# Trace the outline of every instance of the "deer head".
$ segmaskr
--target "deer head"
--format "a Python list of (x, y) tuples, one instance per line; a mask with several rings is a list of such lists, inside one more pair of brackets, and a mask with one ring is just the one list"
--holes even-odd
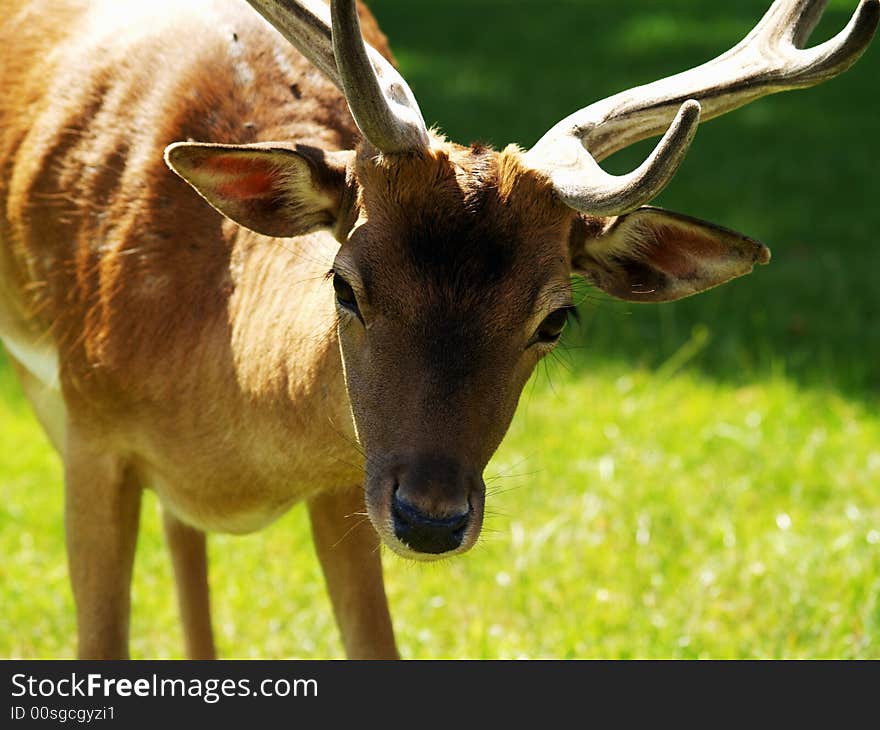
[[(741, 234), (682, 215), (644, 206), (668, 184), (687, 150), (701, 116), (712, 118), (769, 93), (816, 84), (849, 68), (867, 47), (880, 17), (879, 0), (863, 0), (848, 26), (832, 40), (807, 50), (803, 48), (824, 7), (823, 0), (777, 0), (745, 40), (720, 57), (694, 69), (599, 101), (560, 121), (529, 151), (457, 145), (428, 130), (410, 89), (391, 65), (362, 40), (355, 0), (334, 0), (330, 9), (316, 0), (250, 0), (251, 4), (341, 89), (364, 139), (356, 151), (331, 151), (297, 146), (295, 139), (251, 146), (181, 143), (167, 148), (167, 163), (223, 214), (256, 232), (275, 237), (295, 237), (321, 227), (331, 230), (341, 244), (331, 273), (338, 314), (338, 334), (355, 428), (366, 459), (366, 502), (372, 523), (387, 545), (406, 556), (426, 558), (466, 551), (480, 535), (484, 497), (483, 471), (509, 425), (522, 389), (537, 362), (555, 347), (573, 306), (570, 281), (573, 273), (615, 297), (634, 302), (665, 302), (694, 294), (745, 274), (771, 257), (766, 246)], [(632, 173), (617, 177), (604, 172), (597, 163), (616, 150), (657, 133), (664, 135), (651, 155)]]

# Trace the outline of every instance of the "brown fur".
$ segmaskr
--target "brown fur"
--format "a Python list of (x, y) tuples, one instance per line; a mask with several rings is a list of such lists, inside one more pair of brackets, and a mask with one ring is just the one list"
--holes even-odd
[[(481, 473), (510, 423), (522, 387), (543, 351), (526, 346), (542, 315), (570, 303), (569, 268), (566, 232), (573, 214), (548, 194), (547, 182), (522, 167), (516, 148), (499, 153), (465, 148), (436, 139), (432, 153), (392, 160), (361, 153), (355, 169), (361, 192), (359, 223), (337, 255), (335, 269), (356, 286), (359, 303), (372, 332), (367, 349), (362, 326), (346, 322), (339, 332), (346, 365), (348, 390), (360, 439), (367, 456), (366, 504), (382, 538), (395, 545), (389, 514), (394, 476), (411, 462), (430, 457), (454, 461), (462, 483), (456, 486), (434, 484), (409, 491), (409, 500), (431, 514), (444, 515), (466, 508), (469, 500), (475, 514), (459, 552), (470, 548), (479, 533), (483, 494)], [(407, 394), (404, 407), (398, 394)]]

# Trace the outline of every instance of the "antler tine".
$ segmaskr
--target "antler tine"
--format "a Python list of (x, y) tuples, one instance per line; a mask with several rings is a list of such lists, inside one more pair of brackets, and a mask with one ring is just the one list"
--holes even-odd
[(810, 85), (835, 76), (851, 67), (866, 49), (873, 37), (880, 20), (880, 0), (863, 0), (845, 28), (829, 40), (810, 49), (801, 50), (802, 43), (806, 43), (809, 33), (799, 45), (795, 36), (793, 57), (798, 60), (801, 70), (800, 85)]
[[(568, 156), (567, 165), (557, 164), (553, 171), (553, 184), (558, 195), (570, 207), (596, 215), (617, 215), (631, 211), (653, 198), (670, 182), (682, 161), (696, 132), (700, 116), (700, 104), (691, 99), (682, 105), (674, 121), (652, 153), (637, 169), (627, 175), (615, 176), (604, 171), (578, 141), (572, 138), (563, 141), (555, 156), (558, 162)], [(568, 150), (561, 149), (567, 144)]]
[[(777, 0), (744, 40), (717, 58), (693, 69), (601, 100), (567, 117), (548, 131), (526, 155), (526, 163), (547, 174), (562, 197), (573, 207), (587, 213), (602, 214), (591, 207), (594, 198), (584, 188), (582, 198), (570, 195), (575, 164), (583, 165), (585, 180), (596, 180), (595, 163), (613, 153), (638, 141), (664, 132), (681, 105), (689, 99), (698, 100), (702, 107), (702, 119), (711, 119), (771, 93), (810, 86), (831, 78), (849, 68), (867, 48), (880, 20), (880, 0), (862, 0), (846, 27), (832, 39), (812, 48), (802, 49), (821, 16), (828, 0)], [(646, 201), (634, 198), (626, 202), (631, 208)]]
[[(764, 47), (764, 55), (768, 57), (776, 56), (778, 72), (785, 74), (790, 80), (797, 80), (798, 86), (815, 83), (838, 74), (850, 67), (868, 46), (876, 28), (880, 3), (876, 0), (863, 0), (858, 7), (843, 30), (829, 40), (810, 49), (804, 47), (826, 8), (828, 0), (777, 0), (750, 34), (729, 53), (738, 55), (744, 54), (750, 46)], [(800, 76), (804, 72), (809, 72), (809, 80)]]
[[(813, 31), (820, 21), (827, 6), (829, 0), (776, 0), (746, 41), (754, 34), (763, 34), (777, 37), (799, 49), (803, 48)], [(861, 3), (853, 17), (863, 10), (865, 3)]]
[[(362, 36), (356, 0), (333, 0), (331, 7), (333, 48), (344, 92), (355, 120), (362, 133), (377, 149), (388, 154), (429, 147), (430, 143), (426, 126), (414, 96), (404, 80), (376, 51), (368, 47)], [(385, 63), (376, 63), (377, 57)]]
[(820, 20), (829, 0), (776, 0), (752, 31), (742, 43), (747, 43), (756, 35), (774, 36), (783, 39), (797, 47), (802, 47)]
[(385, 58), (362, 39), (356, 0), (333, 0), (330, 8), (320, 0), (247, 0), (254, 8), (338, 87), (343, 91), (355, 121), (364, 136), (374, 148), (384, 153), (399, 153), (428, 147), (430, 143), (427, 128), (414, 96), (406, 82)]

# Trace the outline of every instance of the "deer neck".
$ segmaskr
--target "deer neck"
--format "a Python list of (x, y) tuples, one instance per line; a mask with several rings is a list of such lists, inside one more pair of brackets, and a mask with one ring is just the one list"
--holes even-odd
[(229, 337), (236, 382), (247, 398), (273, 402), (292, 412), (296, 403), (296, 412), (319, 412), (343, 425), (351, 421), (336, 331), (336, 317), (332, 285), (327, 276), (339, 245), (328, 232), (318, 232), (295, 239), (269, 239), (239, 228), (230, 256)]

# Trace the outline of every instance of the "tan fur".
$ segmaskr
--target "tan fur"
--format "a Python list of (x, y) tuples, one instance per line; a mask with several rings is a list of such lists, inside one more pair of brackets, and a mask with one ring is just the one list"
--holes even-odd
[[(89, 3), (52, 1), (7, 4), (0, 30), (0, 48), (5, 48), (0, 77), (0, 336), (52, 342), (59, 353), (66, 428), (87, 451), (111, 455), (141, 485), (156, 489), (169, 512), (196, 528), (243, 532), (260, 528), (301, 499), (322, 490), (357, 483), (361, 477), (335, 339), (332, 293), (324, 279), (338, 245), (327, 232), (292, 241), (271, 241), (224, 221), (164, 166), (162, 155), (167, 143), (189, 138), (237, 143), (282, 138), (331, 149), (352, 147), (356, 131), (340, 94), (243, 3), (197, 3), (206, 15), (173, 13), (156, 27), (142, 26), (134, 39), (125, 12), (101, 37), (87, 36)], [(247, 85), (236, 79), (235, 64), (247, 64), (255, 76)], [(114, 534), (93, 539), (107, 550), (120, 549)], [(67, 437), (60, 446), (68, 461), (81, 459)], [(100, 482), (101, 470), (85, 468), (88, 480)], [(71, 555), (72, 563), (92, 559), (90, 555)], [(372, 42), (387, 51), (379, 35)], [(32, 401), (42, 397), (29, 387)]]

